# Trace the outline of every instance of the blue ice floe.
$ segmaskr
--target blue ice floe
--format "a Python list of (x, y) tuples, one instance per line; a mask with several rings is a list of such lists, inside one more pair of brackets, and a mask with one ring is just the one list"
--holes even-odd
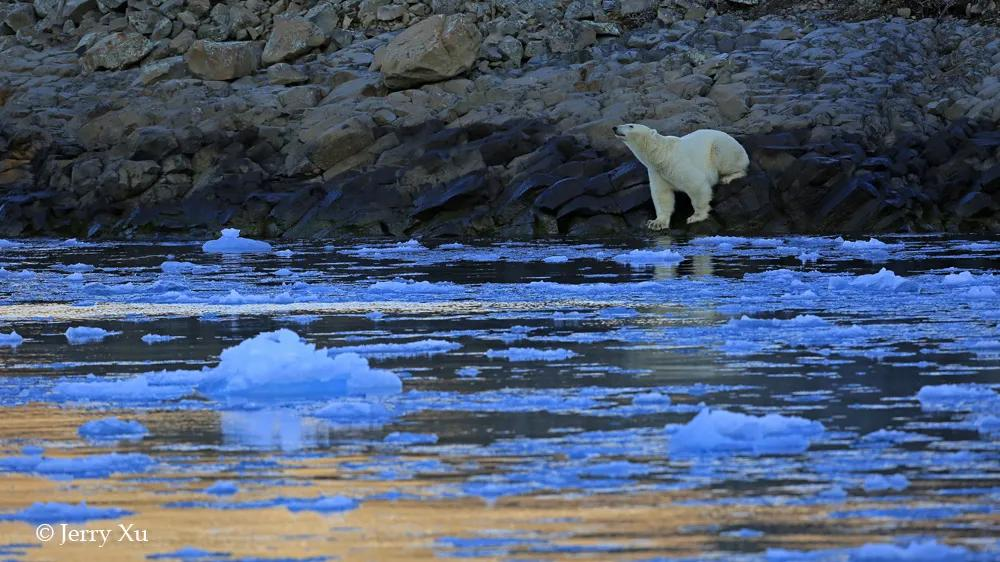
[(32, 524), (53, 523), (78, 523), (98, 519), (116, 519), (134, 514), (130, 511), (111, 507), (90, 507), (85, 501), (78, 504), (70, 504), (54, 502), (37, 502), (26, 508), (12, 513), (0, 513), (0, 521), (20, 521)]
[(205, 242), (202, 246), (203, 251), (207, 253), (225, 253), (229, 254), (270, 252), (272, 247), (269, 243), (261, 241), (240, 237), (240, 229), (222, 229), (220, 238)]
[(426, 339), (412, 342), (400, 343), (382, 343), (330, 348), (328, 352), (332, 354), (343, 353), (355, 353), (361, 356), (375, 358), (410, 357), (429, 356), (444, 353), (458, 349), (462, 347), (460, 343), (444, 340)]
[(218, 481), (203, 490), (205, 493), (220, 496), (226, 496), (235, 494), (240, 490), (237, 484), (231, 481)]
[(984, 411), (988, 409), (995, 409), (1000, 412), (1000, 395), (988, 385), (972, 383), (950, 384), (925, 386), (920, 389), (916, 396), (924, 410), (929, 411)]
[(78, 428), (77, 433), (82, 437), (97, 441), (103, 440), (140, 439), (149, 433), (148, 429), (138, 421), (130, 420), (122, 420), (116, 417), (109, 417), (86, 422)]
[(0, 347), (16, 347), (23, 343), (24, 338), (17, 333), (18, 332), (12, 330), (9, 334), (5, 334), (0, 331)]
[(27, 280), (35, 278), (35, 272), (28, 270), (14, 271), (5, 269), (4, 267), (0, 267), (0, 279), (11, 280)]
[(438, 435), (431, 433), (414, 433), (394, 432), (387, 435), (383, 441), (388, 444), (403, 445), (430, 444), (434, 444), (438, 442)]
[(96, 327), (81, 326), (68, 328), (65, 332), (65, 336), (69, 343), (74, 345), (98, 342), (107, 337), (120, 334), (120, 331), (110, 331)]
[(380, 395), (400, 392), (402, 384), (398, 376), (389, 371), (370, 368), (367, 359), (353, 353), (331, 354), (303, 340), (292, 330), (282, 329), (255, 336), (223, 351), (218, 365), (197, 371), (167, 371), (141, 374), (128, 379), (108, 380), (92, 376), (81, 382), (69, 381), (56, 384), (52, 392), (64, 398), (116, 402), (153, 402), (178, 398), (196, 392), (225, 403), (251, 403), (272, 404), (286, 402), (315, 401), (355, 395)]
[(829, 280), (828, 285), (830, 289), (872, 290), (891, 292), (919, 292), (920, 286), (913, 280), (897, 275), (892, 271), (882, 267), (878, 273), (863, 275), (852, 277), (834, 277)]
[(146, 334), (140, 338), (144, 343), (149, 344), (161, 343), (178, 339), (184, 338), (184, 336), (165, 335), (155, 334), (149, 333), (151, 334)]
[(961, 546), (953, 546), (940, 543), (934, 538), (913, 540), (909, 542), (897, 544), (866, 544), (858, 547), (809, 551), (790, 550), (774, 548), (768, 549), (765, 555), (767, 562), (941, 562), (984, 562), (994, 559), (995, 552), (976, 552)]
[(203, 508), (225, 510), (284, 508), (293, 513), (306, 512), (312, 512), (326, 514), (349, 511), (357, 508), (359, 504), (357, 500), (343, 496), (318, 496), (309, 498), (281, 497), (244, 502), (207, 502), (189, 501), (177, 502), (165, 504), (165, 507), (174, 508)]
[(812, 441), (822, 438), (825, 428), (821, 423), (797, 417), (772, 414), (757, 416), (706, 408), (701, 411), (688, 423), (680, 426), (668, 427), (672, 432), (669, 445), (670, 454), (676, 456), (722, 455), (739, 454), (761, 455), (772, 454), (794, 454), (803, 452), (808, 449)]
[(117, 473), (143, 473), (155, 464), (154, 460), (145, 454), (135, 453), (111, 453), (107, 454), (73, 457), (47, 457), (40, 455), (31, 455), (12, 457), (0, 457), (0, 472), (10, 472), (36, 474), (55, 479), (80, 478), (104, 478)]
[(547, 348), (543, 349), (535, 348), (525, 348), (514, 347), (503, 350), (488, 349), (484, 354), (487, 358), (499, 358), (506, 359), (513, 362), (534, 361), (558, 361), (568, 359), (576, 356), (577, 354), (570, 350), (559, 348)]
[(219, 272), (220, 267), (216, 265), (200, 265), (190, 262), (168, 260), (161, 263), (160, 268), (163, 273), (170, 274), (180, 274), (184, 273), (199, 274)]
[(614, 261), (634, 267), (645, 267), (659, 265), (673, 265), (683, 261), (684, 257), (680, 254), (669, 250), (647, 250), (638, 249), (614, 256)]
[(862, 486), (865, 491), (880, 491), (887, 490), (902, 491), (909, 487), (910, 482), (905, 476), (898, 474), (888, 476), (877, 474), (865, 476)]

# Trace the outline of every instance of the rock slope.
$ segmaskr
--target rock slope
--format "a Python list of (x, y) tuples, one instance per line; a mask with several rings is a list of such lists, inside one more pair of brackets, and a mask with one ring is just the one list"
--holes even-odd
[[(449, 0), (240, 0), (37, 0), (0, 5), (0, 236), (58, 235), (98, 237), (201, 236), (229, 225), (257, 237), (380, 235), (409, 236), (475, 236), (616, 235), (641, 233), (652, 212), (644, 171), (611, 134), (613, 124), (638, 121), (677, 136), (705, 126), (730, 132), (747, 146), (753, 164), (748, 178), (717, 188), (711, 220), (690, 227), (695, 232), (1000, 231), (1000, 30), (969, 19), (892, 17), (847, 22), (817, 4), (804, 11), (762, 14), (760, 2), (725, 0), (500, 0), (488, 2)], [(690, 207), (680, 197), (674, 226), (682, 230)]]

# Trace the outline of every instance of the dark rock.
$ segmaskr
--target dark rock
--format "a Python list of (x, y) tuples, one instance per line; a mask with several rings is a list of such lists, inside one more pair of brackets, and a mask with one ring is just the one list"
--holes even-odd
[(447, 184), (436, 187), (423, 194), (414, 201), (414, 208), (412, 215), (419, 219), (427, 218), (430, 214), (440, 211), (468, 207), (473, 201), (481, 201), (489, 196), (485, 174), (481, 172), (476, 172), (457, 179)]
[(1000, 164), (997, 164), (982, 173), (978, 181), (979, 189), (985, 193), (994, 194), (1000, 191)]
[(992, 197), (987, 194), (982, 192), (975, 191), (967, 194), (959, 200), (954, 209), (954, 214), (961, 218), (970, 218), (981, 214), (985, 211), (991, 211), (998, 208)]
[(129, 137), (128, 142), (131, 158), (137, 160), (151, 160), (158, 161), (177, 149), (179, 145), (173, 133), (168, 128), (157, 126), (137, 128)]

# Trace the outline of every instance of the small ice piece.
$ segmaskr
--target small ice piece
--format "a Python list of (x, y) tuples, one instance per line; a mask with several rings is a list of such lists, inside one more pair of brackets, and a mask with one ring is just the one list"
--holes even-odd
[(62, 267), (63, 270), (78, 273), (87, 273), (92, 272), (95, 270), (94, 266), (87, 264), (79, 263), (68, 265)]
[(558, 348), (548, 348), (544, 349), (534, 348), (522, 348), (514, 347), (503, 350), (488, 349), (484, 354), (490, 358), (504, 358), (511, 362), (532, 361), (556, 361), (568, 359), (576, 356), (577, 354), (570, 350)]
[(570, 260), (567, 256), (561, 255), (556, 255), (552, 256), (545, 257), (542, 261), (545, 263), (566, 263)]
[(798, 255), (798, 259), (803, 265), (810, 262), (816, 262), (820, 256), (818, 252), (806, 252), (804, 251)]
[(392, 415), (384, 405), (378, 402), (356, 399), (344, 399), (331, 402), (313, 413), (313, 415), (336, 424), (355, 425), (379, 425), (390, 419)]
[(373, 321), (378, 321), (384, 318), (384, 313), (377, 311), (373, 311), (365, 315), (366, 318)]
[(702, 410), (688, 423), (678, 427), (671, 437), (669, 451), (675, 455), (749, 454), (753, 455), (774, 454), (792, 454), (804, 452), (813, 440), (819, 439), (824, 434), (825, 428), (821, 423), (797, 417), (772, 414), (757, 416), (707, 408)]
[(380, 295), (405, 295), (414, 294), (418, 295), (427, 294), (439, 294), (460, 293), (464, 291), (461, 285), (449, 282), (416, 281), (398, 278), (385, 281), (378, 281), (372, 284), (368, 289), (370, 293)]
[(829, 289), (836, 289), (850, 288), (854, 289), (874, 289), (895, 292), (917, 291), (919, 287), (916, 282), (901, 276), (898, 276), (893, 272), (882, 267), (879, 272), (874, 274), (862, 275), (852, 278), (831, 278), (829, 281)]
[(149, 333), (141, 337), (141, 341), (147, 344), (152, 344), (165, 342), (183, 338), (185, 336), (163, 335)]
[(464, 367), (457, 370), (456, 374), (461, 377), (477, 377), (480, 373), (480, 369), (473, 367)]
[(652, 391), (654, 392), (647, 392), (635, 395), (632, 400), (632, 404), (638, 406), (667, 406), (671, 404), (671, 400), (668, 395), (658, 392)]
[(12, 330), (9, 334), (5, 334), (0, 331), (0, 347), (17, 347), (22, 343), (24, 338), (17, 333), (18, 332)]
[(79, 427), (77, 432), (81, 437), (96, 441), (105, 440), (134, 439), (140, 439), (149, 433), (148, 429), (138, 421), (130, 420), (122, 420), (116, 417), (109, 417), (86, 422)]
[(68, 328), (64, 334), (70, 344), (81, 344), (97, 342), (102, 340), (107, 337), (122, 333), (115, 331), (108, 331), (101, 328), (81, 326)]
[(66, 275), (65, 279), (70, 282), (82, 282), (84, 279), (83, 273), (78, 272)]
[(979, 286), (969, 288), (965, 295), (971, 298), (984, 299), (993, 298), (997, 297), (996, 292), (990, 287)]
[(901, 491), (906, 489), (909, 485), (909, 480), (904, 476), (899, 474), (888, 476), (877, 474), (865, 476), (862, 486), (867, 492), (889, 490)]
[(383, 441), (388, 444), (408, 445), (425, 444), (436, 444), (438, 441), (438, 436), (433, 433), (415, 433), (393, 432), (385, 436)]
[(275, 271), (274, 274), (275, 276), (284, 277), (290, 277), (296, 274), (290, 269), (286, 268), (282, 268)]
[(666, 264), (675, 264), (683, 261), (683, 256), (675, 252), (668, 250), (657, 251), (636, 249), (629, 252), (614, 256), (614, 261), (635, 267), (639, 267)]
[(861, 437), (861, 442), (884, 443), (900, 443), (918, 441), (927, 441), (931, 439), (925, 435), (917, 433), (895, 430), (888, 430), (882, 429), (865, 435)]
[(240, 488), (232, 481), (217, 481), (212, 485), (204, 489), (204, 493), (220, 496), (226, 496), (236, 494)]
[(333, 348), (328, 349), (331, 354), (342, 353), (355, 353), (364, 357), (406, 357), (429, 356), (453, 351), (462, 347), (459, 343), (445, 340), (427, 339), (413, 342), (399, 343), (382, 343)]
[(111, 507), (89, 507), (84, 501), (79, 504), (70, 504), (54, 502), (36, 502), (29, 507), (10, 513), (0, 513), (0, 521), (19, 521), (32, 524), (55, 523), (79, 523), (96, 519), (116, 519), (134, 514), (130, 511)]
[(861, 240), (855, 241), (844, 241), (841, 243), (841, 247), (846, 250), (857, 251), (887, 251), (891, 249), (901, 247), (903, 244), (888, 244), (879, 240), (871, 237), (869, 240), (865, 241)]
[(997, 404), (1000, 399), (1000, 395), (987, 385), (972, 383), (948, 384), (923, 386), (918, 392), (916, 396), (925, 411), (976, 411)]
[(277, 318), (281, 321), (290, 322), (301, 325), (307, 325), (320, 320), (322, 318), (316, 315), (301, 314), (297, 315), (290, 315)]
[(205, 242), (202, 247), (204, 252), (209, 253), (246, 253), (267, 252), (271, 251), (271, 247), (270, 243), (239, 237), (240, 231), (239, 229), (230, 228), (221, 230), (221, 235), (218, 239)]
[(980, 280), (973, 274), (967, 271), (962, 271), (958, 273), (948, 273), (942, 280), (942, 285), (949, 286), (955, 286), (970, 285), (978, 283)]
[(763, 536), (765, 533), (758, 530), (746, 528), (742, 528), (737, 530), (722, 532), (721, 535), (726, 537), (743, 538), (755, 538)]
[(457, 249), (461, 249), (466, 248), (464, 244), (459, 243), (447, 243), (439, 245), (434, 249), (444, 250)]
[(0, 249), (9, 249), (16, 248), (24, 246), (24, 244), (14, 241), (4, 239), (0, 239)]
[(0, 457), (0, 472), (7, 471), (21, 473), (38, 474), (55, 479), (78, 478), (104, 478), (117, 473), (140, 473), (145, 472), (156, 463), (147, 455), (138, 453), (108, 454), (73, 457), (46, 457), (39, 455), (12, 457)]
[(218, 266), (210, 265), (200, 265), (190, 262), (169, 260), (161, 263), (160, 268), (163, 273), (172, 274), (193, 273), (191, 274), (210, 273), (220, 270)]
[(973, 424), (979, 433), (986, 435), (995, 435), (1000, 434), (1000, 416), (990, 414), (977, 417), (974, 419)]
[(169, 552), (150, 554), (145, 557), (150, 560), (177, 560), (184, 561), (189, 560), (197, 562), (200, 561), (206, 562), (210, 560), (223, 560), (231, 557), (230, 553), (222, 551), (207, 551), (202, 549), (191, 547), (184, 547)]
[(279, 257), (285, 258), (289, 258), (293, 256), (294, 254), (295, 253), (291, 250), (287, 249), (283, 250), (275, 251), (275, 255)]
[(35, 272), (28, 270), (15, 271), (13, 270), (8, 270), (3, 267), (0, 267), (0, 279), (17, 280), (25, 280), (35, 278)]

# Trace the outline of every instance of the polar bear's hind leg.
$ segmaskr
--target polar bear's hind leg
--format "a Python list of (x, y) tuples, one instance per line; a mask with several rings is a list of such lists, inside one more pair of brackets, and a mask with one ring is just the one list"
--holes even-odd
[(747, 171), (741, 171), (730, 174), (721, 176), (720, 183), (724, 184), (728, 184), (733, 181), (747, 176)]
[(686, 220), (687, 224), (691, 224), (697, 222), (707, 219), (711, 210), (712, 185), (704, 185), (697, 189), (693, 189), (688, 192), (690, 198), (695, 212)]

